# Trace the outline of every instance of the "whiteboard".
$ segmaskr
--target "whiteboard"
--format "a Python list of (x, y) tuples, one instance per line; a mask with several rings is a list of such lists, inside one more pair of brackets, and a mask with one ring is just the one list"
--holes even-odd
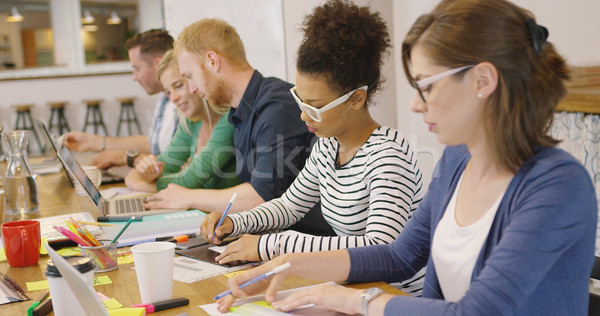
[(265, 77), (270, 76), (286, 79), (286, 65), (282, 0), (163, 0), (166, 30), (176, 39), (181, 31), (188, 25), (203, 18), (221, 18), (236, 28), (245, 46), (247, 58), (251, 66), (261, 72)]

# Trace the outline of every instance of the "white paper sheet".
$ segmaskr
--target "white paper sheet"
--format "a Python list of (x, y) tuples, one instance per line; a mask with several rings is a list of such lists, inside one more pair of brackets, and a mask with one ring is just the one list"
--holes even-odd
[[(285, 313), (291, 315), (321, 315), (325, 316), (336, 315), (345, 315), (345, 314), (332, 311), (317, 307), (313, 307), (293, 312), (294, 313)], [(217, 306), (216, 302), (211, 304), (201, 305), (199, 307), (209, 314), (214, 316), (229, 315), (236, 315), (236, 313), (221, 313), (217, 310)], [(264, 294), (261, 294), (244, 299), (240, 299), (235, 302), (233, 306), (238, 306), (244, 304), (258, 301), (265, 300)], [(279, 291), (276, 297), (276, 300), (281, 300), (295, 292), (308, 288), (313, 286), (307, 286), (283, 291)], [(328, 282), (324, 284), (337, 285), (336, 283), (332, 282)]]

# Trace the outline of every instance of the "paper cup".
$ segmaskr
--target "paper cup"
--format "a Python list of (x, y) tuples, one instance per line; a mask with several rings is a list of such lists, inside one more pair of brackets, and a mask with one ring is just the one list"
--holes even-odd
[(174, 259), (174, 255), (175, 243), (167, 242), (149, 242), (136, 245), (131, 248), (134, 260), (139, 289), (142, 303), (151, 303), (172, 298)]
[[(96, 166), (87, 165), (83, 166), (82, 167), (82, 168), (91, 181), (97, 188), (100, 186), (102, 179), (102, 173)], [(75, 179), (73, 179), (74, 186), (76, 195), (86, 195), (86, 193), (84, 189), (79, 182)]]
[[(86, 310), (78, 301), (75, 293), (71, 290), (66, 281), (62, 277), (58, 270), (51, 260), (48, 260), (47, 267), (45, 273), (48, 280), (49, 289), (52, 300), (54, 315), (58, 316), (81, 315), (86, 315)], [(89, 258), (82, 256), (72, 256), (64, 258), (79, 271), (82, 273), (88, 284), (92, 285), (94, 276), (94, 264)]]

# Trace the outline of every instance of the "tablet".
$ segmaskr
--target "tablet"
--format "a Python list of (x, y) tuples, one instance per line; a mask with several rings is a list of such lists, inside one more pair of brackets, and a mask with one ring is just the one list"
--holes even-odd
[(233, 267), (254, 262), (255, 261), (249, 261), (241, 260), (230, 262), (226, 264), (219, 264), (215, 259), (219, 254), (219, 253), (209, 249), (209, 248), (213, 246), (212, 244), (205, 245), (184, 250), (178, 250), (174, 252), (177, 254), (214, 264), (226, 267)]

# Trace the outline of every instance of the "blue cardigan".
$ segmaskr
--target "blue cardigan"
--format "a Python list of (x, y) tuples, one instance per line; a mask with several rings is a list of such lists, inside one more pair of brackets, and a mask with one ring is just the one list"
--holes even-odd
[(349, 249), (351, 267), (348, 282), (361, 282), (378, 280), (397, 282), (408, 278), (427, 264), (423, 298), (397, 296), (388, 302), (385, 309), (387, 315), (587, 315), (588, 285), (593, 262), (597, 217), (597, 203), (593, 186), (586, 171), (577, 160), (564, 151), (556, 148), (540, 149), (534, 157), (523, 164), (511, 181), (495, 216), (492, 226), (474, 267), (470, 288), (462, 299), (454, 303), (444, 301), (439, 285), (430, 252), (433, 235), (470, 156), (465, 146), (454, 146), (446, 148), (436, 168), (427, 194), (401, 234), (392, 244)]

